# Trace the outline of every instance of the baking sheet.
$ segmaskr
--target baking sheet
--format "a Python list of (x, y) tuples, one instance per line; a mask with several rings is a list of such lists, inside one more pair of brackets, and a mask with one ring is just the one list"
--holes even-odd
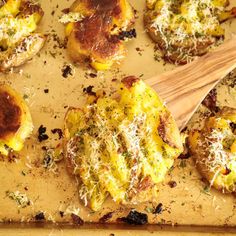
[[(4, 223), (9, 222), (29, 222), (34, 221), (37, 214), (43, 212), (47, 222), (60, 223), (72, 222), (71, 213), (76, 213), (86, 222), (96, 222), (105, 214), (113, 212), (112, 217), (109, 222), (115, 222), (118, 217), (126, 216), (132, 207), (139, 211), (148, 214), (149, 224), (189, 225), (204, 226), (236, 226), (236, 199), (231, 195), (224, 195), (213, 189), (209, 189), (207, 183), (203, 182), (191, 158), (187, 160), (177, 160), (173, 169), (167, 177), (165, 182), (160, 185), (158, 196), (153, 203), (127, 207), (119, 206), (108, 200), (101, 212), (95, 213), (82, 205), (79, 200), (78, 193), (74, 179), (68, 175), (63, 161), (57, 164), (55, 169), (51, 170), (45, 169), (43, 165), (44, 153), (42, 146), (53, 147), (59, 142), (57, 135), (51, 133), (52, 128), (63, 128), (63, 119), (68, 106), (80, 107), (86, 99), (82, 89), (90, 85), (94, 85), (94, 89), (103, 88), (112, 91), (123, 76), (128, 75), (135, 75), (145, 79), (173, 68), (175, 66), (167, 65), (162, 61), (156, 61), (154, 55), (153, 44), (144, 31), (142, 20), (145, 2), (141, 1), (129, 0), (138, 12), (138, 18), (136, 22), (136, 27), (138, 35), (137, 39), (127, 43), (127, 57), (119, 68), (115, 68), (110, 72), (100, 73), (94, 78), (89, 75), (94, 72), (79, 65), (72, 65), (62, 45), (64, 37), (63, 25), (58, 22), (58, 17), (62, 15), (61, 10), (70, 6), (73, 1), (40, 0), (45, 13), (40, 29), (48, 35), (48, 42), (42, 51), (28, 64), (6, 75), (0, 74), (0, 81), (9, 84), (20, 92), (24, 97), (29, 105), (32, 115), (35, 128), (32, 136), (26, 143), (24, 150), (20, 154), (20, 158), (14, 162), (10, 162), (6, 159), (0, 160), (0, 221)], [(218, 103), (236, 107), (235, 97), (236, 89), (228, 86), (229, 82), (235, 80), (232, 74), (230, 79), (225, 79), (218, 87)], [(24, 208), (18, 207), (15, 201), (6, 196), (6, 191), (25, 193), (32, 204)], [(37, 131), (40, 125), (46, 126), (49, 140), (39, 143), (37, 139)], [(236, 32), (236, 20), (225, 24), (227, 39), (232, 32)], [(70, 63), (74, 72), (65, 79), (62, 75), (62, 68)], [(161, 214), (148, 213), (160, 203), (163, 205)], [(168, 185), (169, 181), (175, 181), (177, 186), (172, 188)], [(196, 124), (199, 119), (196, 114), (191, 123)], [(236, 6), (236, 0), (231, 0), (232, 4)]]

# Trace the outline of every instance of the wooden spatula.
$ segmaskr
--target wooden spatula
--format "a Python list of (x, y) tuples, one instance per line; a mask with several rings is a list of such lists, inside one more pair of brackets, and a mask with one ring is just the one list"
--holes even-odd
[(184, 66), (181, 66), (174, 70), (145, 80), (148, 84), (154, 88), (154, 89), (167, 104), (167, 106), (172, 113), (180, 129), (183, 129), (187, 122), (191, 117), (196, 109), (211, 89), (223, 78), (236, 67), (236, 35), (213, 51)]

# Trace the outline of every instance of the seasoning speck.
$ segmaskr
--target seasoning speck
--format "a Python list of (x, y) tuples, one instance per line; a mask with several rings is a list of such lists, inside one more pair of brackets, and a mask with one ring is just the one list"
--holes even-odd
[(71, 75), (73, 75), (73, 71), (70, 65), (64, 65), (62, 69), (62, 75), (64, 78), (68, 78), (69, 75), (73, 76)]
[(35, 219), (36, 221), (40, 221), (45, 220), (45, 217), (43, 212), (39, 212), (39, 213), (35, 215)]
[(41, 125), (38, 130), (38, 138), (39, 142), (41, 142), (48, 139), (49, 138), (47, 134), (46, 133), (46, 127), (45, 127), (42, 125)]
[(177, 186), (177, 183), (174, 181), (169, 181), (168, 184), (171, 188), (173, 188)]
[(153, 213), (154, 214), (161, 214), (163, 210), (162, 206), (163, 208), (163, 204), (161, 203), (159, 203), (155, 209)]

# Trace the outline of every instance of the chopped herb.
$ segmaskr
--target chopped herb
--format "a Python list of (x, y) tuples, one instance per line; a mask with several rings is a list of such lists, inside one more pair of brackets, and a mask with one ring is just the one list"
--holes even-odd
[(15, 201), (18, 205), (18, 207), (24, 208), (30, 205), (30, 201), (27, 196), (26, 194), (23, 194), (18, 191), (14, 192), (6, 191), (6, 196), (13, 200), (15, 200)]
[(210, 192), (210, 187), (211, 186), (208, 185), (204, 186), (203, 190), (201, 190), (201, 192), (207, 195), (211, 195)]
[(151, 207), (146, 207), (145, 210), (147, 213), (153, 213), (154, 209)]
[(182, 168), (185, 168), (186, 166), (186, 161), (185, 160), (181, 160), (180, 163), (180, 165), (178, 165)]

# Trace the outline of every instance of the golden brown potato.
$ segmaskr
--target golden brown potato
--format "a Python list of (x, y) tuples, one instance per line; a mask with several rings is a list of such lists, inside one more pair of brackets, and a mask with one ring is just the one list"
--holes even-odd
[(44, 14), (42, 9), (39, 5), (34, 3), (31, 1), (7, 0), (0, 8), (0, 28), (2, 29), (0, 33), (0, 71), (5, 71), (23, 64), (37, 54), (42, 47), (45, 41), (45, 36), (38, 33), (34, 33), (36, 29), (39, 22)]
[(219, 23), (236, 16), (235, 8), (228, 11), (224, 9), (230, 3), (226, 0), (203, 1), (195, 0), (192, 1), (188, 0), (175, 1), (159, 0), (147, 0), (147, 10), (144, 19), (144, 23), (150, 37), (157, 43), (157, 47), (160, 51), (164, 59), (172, 63), (181, 64), (185, 64), (191, 61), (198, 56), (200, 56), (208, 52), (211, 46), (215, 45), (221, 41), (224, 37), (224, 30)]
[(127, 0), (83, 0), (81, 1), (75, 1), (70, 8), (70, 12), (68, 15), (68, 21), (66, 27), (66, 35), (68, 39), (67, 47), (69, 54), (74, 61), (79, 62), (89, 61), (90, 65), (97, 70), (105, 70), (110, 68), (114, 63), (118, 63), (125, 55), (125, 49), (122, 41), (126, 38), (130, 38), (136, 35), (134, 30), (127, 31), (132, 24), (134, 19), (134, 14), (132, 9)]
[(203, 129), (190, 132), (189, 139), (190, 150), (194, 157), (196, 161), (197, 166), (202, 175), (210, 182), (210, 185), (224, 192), (236, 192), (236, 124), (236, 109), (227, 107), (224, 107), (216, 116), (208, 118), (205, 123)]
[(8, 86), (4, 85), (0, 85), (0, 154), (4, 155), (8, 155), (11, 150), (20, 151), (23, 147), (24, 142), (27, 137), (31, 134), (33, 127), (31, 116), (28, 108), (24, 100), (13, 90)]
[(104, 202), (109, 194), (116, 203), (125, 204), (136, 204), (153, 200), (157, 192), (158, 184), (164, 180), (167, 172), (172, 166), (174, 161), (183, 150), (182, 141), (180, 137), (180, 133), (174, 120), (170, 113), (154, 91), (142, 81), (135, 77), (131, 76), (122, 80), (115, 99), (107, 96), (97, 96), (92, 102), (87, 104), (84, 108), (70, 108), (67, 113), (65, 118), (64, 135), (64, 152), (69, 172), (78, 177), (80, 181), (79, 188), (79, 195), (84, 204), (89, 206), (94, 211), (100, 210)]
[(9, 48), (1, 53), (0, 54), (0, 71), (5, 71), (10, 69), (14, 67), (17, 67), (23, 64), (27, 61), (34, 57), (40, 50), (43, 46), (45, 42), (46, 37), (44, 35), (35, 33), (23, 38), (23, 40), (16, 43), (14, 48)]

